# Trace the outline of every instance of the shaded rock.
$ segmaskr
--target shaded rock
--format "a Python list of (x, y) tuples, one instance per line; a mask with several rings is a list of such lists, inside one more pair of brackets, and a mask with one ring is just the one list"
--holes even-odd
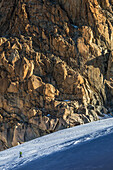
[(20, 59), (19, 53), (17, 49), (14, 49), (14, 51), (13, 49), (9, 58), (9, 61), (13, 64), (18, 60)]
[(1, 77), (0, 82), (0, 91), (1, 93), (5, 93), (9, 85), (9, 80), (5, 78), (2, 79)]
[(108, 66), (107, 74), (107, 78), (108, 80), (113, 79), (113, 53), (112, 51), (109, 57)]

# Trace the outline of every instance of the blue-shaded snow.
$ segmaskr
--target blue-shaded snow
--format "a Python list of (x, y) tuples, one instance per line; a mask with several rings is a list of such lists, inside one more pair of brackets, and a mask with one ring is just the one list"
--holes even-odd
[[(113, 143), (111, 139), (113, 135), (113, 118), (109, 119), (101, 120), (99, 121), (86, 124), (67, 129), (53, 133), (49, 135), (44, 136), (18, 146), (9, 149), (4, 151), (0, 152), (0, 170), (4, 170), (23, 169), (23, 168), (28, 170), (28, 168), (32, 169), (33, 170), (46, 170), (53, 169), (53, 167), (59, 170), (60, 166), (62, 170), (70, 169), (68, 170), (75, 170), (74, 169), (76, 165), (76, 170), (82, 166), (82, 163), (86, 168), (91, 165), (90, 170), (94, 169), (95, 164), (97, 165), (95, 166), (100, 166), (99, 162), (103, 162), (103, 166), (107, 167), (107, 162), (110, 164), (108, 165), (113, 167), (109, 162), (109, 158), (111, 157), (113, 158), (112, 152), (113, 154)], [(24, 157), (20, 158), (19, 157), (19, 152), (22, 151)], [(104, 138), (105, 140), (107, 143), (104, 143)], [(92, 163), (94, 158), (94, 165)], [(46, 167), (47, 165), (46, 165), (48, 161), (48, 167)], [(108, 144), (108, 140), (106, 139), (109, 139), (109, 144)], [(91, 155), (92, 153), (92, 159), (91, 157), (90, 153)], [(101, 156), (98, 154), (101, 153)], [(99, 142), (97, 141), (101, 141), (101, 143)], [(89, 146), (90, 150), (88, 148)], [(91, 164), (89, 163), (92, 162)], [(81, 164), (80, 166), (78, 165)]]
[(92, 169), (101, 170), (113, 170), (113, 133), (111, 133), (92, 140), (87, 142), (82, 143), (81, 145), (77, 145), (77, 146), (73, 144), (73, 146), (66, 149), (62, 151), (51, 154), (49, 156), (43, 157), (39, 159), (35, 160), (28, 164), (20, 168), (17, 169), (20, 170), (25, 170), (25, 169), (29, 170), (33, 169), (34, 170), (75, 170), (94, 170)]

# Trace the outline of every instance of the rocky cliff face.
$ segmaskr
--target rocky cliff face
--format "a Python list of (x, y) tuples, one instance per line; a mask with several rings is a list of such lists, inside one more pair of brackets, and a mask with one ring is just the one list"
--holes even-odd
[(112, 116), (113, 90), (113, 28), (113, 0), (59, 0), (8, 0), (10, 1), (1, 0), (0, 3), (0, 150), (8, 148), (32, 139), (61, 129), (85, 123), (99, 119), (99, 116), (110, 113)]

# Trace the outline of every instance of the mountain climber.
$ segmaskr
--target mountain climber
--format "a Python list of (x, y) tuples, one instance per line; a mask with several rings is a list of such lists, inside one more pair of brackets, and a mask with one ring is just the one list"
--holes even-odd
[(22, 152), (20, 150), (19, 155), (20, 153), (20, 157), (22, 157)]

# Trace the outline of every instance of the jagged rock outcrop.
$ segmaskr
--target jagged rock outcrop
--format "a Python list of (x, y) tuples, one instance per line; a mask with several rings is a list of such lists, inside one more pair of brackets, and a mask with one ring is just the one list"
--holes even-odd
[(19, 144), (32, 139), (61, 129), (70, 127), (97, 120), (101, 117), (109, 113), (112, 117), (113, 101), (113, 39), (113, 0), (80, 0), (82, 1), (74, 0), (8, 0), (10, 1), (1, 0), (0, 3), (0, 150), (2, 150)]

